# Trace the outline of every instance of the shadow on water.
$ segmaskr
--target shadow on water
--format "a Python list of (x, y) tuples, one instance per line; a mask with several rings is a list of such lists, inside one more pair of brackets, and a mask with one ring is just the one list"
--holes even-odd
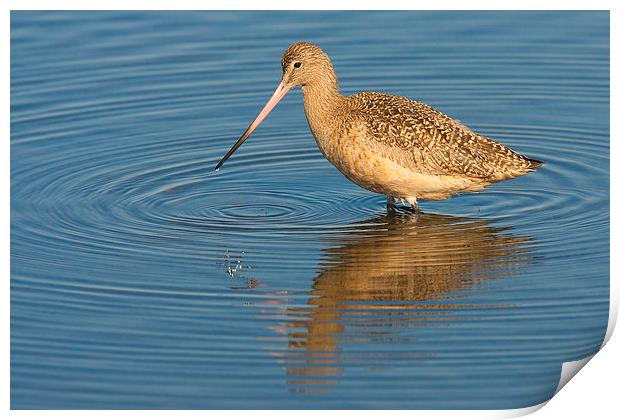
[[(485, 287), (486, 282), (512, 275), (525, 266), (533, 263), (534, 255), (525, 245), (533, 238), (511, 234), (511, 227), (492, 227), (485, 220), (434, 214), (413, 214), (390, 213), (351, 225), (346, 233), (329, 239), (330, 246), (322, 251), (324, 256), (319, 273), (313, 280), (306, 307), (283, 307), (291, 321), (272, 328), (287, 336), (289, 349), (300, 350), (290, 353), (275, 355), (286, 367), (287, 383), (291, 392), (314, 393), (329, 393), (329, 386), (337, 383), (347, 364), (367, 358), (389, 359), (391, 352), (353, 355), (343, 362), (341, 354), (343, 343), (398, 343), (416, 340), (401, 333), (407, 330), (454, 322), (450, 315), (463, 310), (485, 307), (479, 303), (458, 303), (467, 290)], [(433, 355), (416, 351), (398, 355), (414, 363), (423, 361)]]

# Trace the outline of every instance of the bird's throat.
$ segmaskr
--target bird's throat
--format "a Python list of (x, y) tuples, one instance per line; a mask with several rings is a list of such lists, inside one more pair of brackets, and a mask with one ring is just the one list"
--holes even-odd
[(326, 137), (334, 130), (338, 115), (344, 98), (340, 94), (336, 83), (325, 83), (302, 86), (304, 100), (304, 109), (310, 128), (317, 139)]

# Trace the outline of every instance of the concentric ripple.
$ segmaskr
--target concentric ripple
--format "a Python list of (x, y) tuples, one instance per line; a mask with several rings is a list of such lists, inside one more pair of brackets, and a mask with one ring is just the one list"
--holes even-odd
[[(609, 271), (609, 101), (608, 16), (600, 13), (250, 13), (25, 12), (11, 14), (11, 397), (13, 408), (512, 408), (543, 402), (555, 389), (561, 363), (593, 353), (600, 346), (607, 322)], [(280, 79), (279, 56), (289, 41), (312, 38), (332, 54), (345, 95), (361, 90), (385, 90), (422, 100), (522, 153), (547, 163), (535, 173), (441, 202), (420, 202), (425, 215), (386, 214), (385, 199), (351, 184), (321, 156), (308, 129), (299, 92), (294, 90), (218, 173), (212, 169), (255, 115)]]

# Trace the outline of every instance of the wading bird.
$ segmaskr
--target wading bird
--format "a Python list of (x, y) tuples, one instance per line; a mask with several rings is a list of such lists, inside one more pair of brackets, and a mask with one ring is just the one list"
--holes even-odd
[(395, 199), (408, 201), (417, 213), (417, 200), (444, 200), (456, 193), (480, 191), (492, 183), (524, 175), (544, 163), (515, 152), (507, 147), (473, 131), (459, 122), (423, 103), (400, 96), (377, 92), (364, 92), (348, 96), (340, 95), (335, 70), (329, 57), (319, 46), (306, 42), (300, 42), (287, 47), (281, 61), (283, 74), (281, 82), (258, 116), (216, 166), (216, 171), (237, 150), (291, 88), (300, 85), (303, 92), (305, 115), (321, 152), (347, 179), (368, 190), (388, 196), (388, 208), (393, 207)]

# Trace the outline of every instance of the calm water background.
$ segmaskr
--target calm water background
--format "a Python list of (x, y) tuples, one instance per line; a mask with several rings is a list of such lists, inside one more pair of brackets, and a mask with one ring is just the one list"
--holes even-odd
[[(548, 400), (557, 386), (562, 362), (592, 355), (602, 343), (608, 318), (609, 262), (609, 14), (601, 12), (457, 12), (382, 12), (378, 13), (222, 12), (15, 12), (11, 14), (11, 398), (12, 408), (518, 408)], [(404, 213), (386, 216), (385, 199), (351, 184), (321, 157), (306, 123), (299, 91), (291, 93), (219, 173), (211, 175), (213, 166), (253, 118), (280, 80), (280, 53), (298, 39), (319, 43), (332, 57), (345, 95), (362, 90), (388, 91), (421, 100), (525, 154), (547, 162), (538, 172), (443, 202), (420, 202), (425, 213), (416, 219)]]

